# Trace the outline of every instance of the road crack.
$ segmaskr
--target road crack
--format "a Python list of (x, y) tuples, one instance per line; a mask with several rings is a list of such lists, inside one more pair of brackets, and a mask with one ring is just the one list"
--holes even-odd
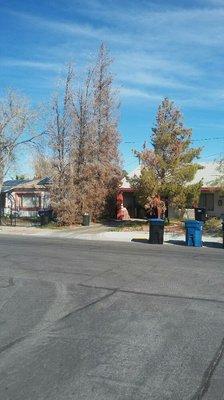
[(2, 288), (7, 288), (12, 286), (16, 286), (15, 285), (14, 281), (12, 277), (9, 277), (8, 282), (8, 284), (3, 286), (0, 286), (0, 290)]
[(27, 336), (23, 336), (18, 338), (17, 338), (13, 341), (12, 341), (9, 343), (8, 343), (0, 348), (0, 354), (9, 349), (15, 345), (20, 343), (25, 340)]
[(84, 310), (106, 299), (110, 297), (116, 293), (117, 291), (117, 289), (115, 289), (105, 295), (98, 298), (90, 303), (87, 304), (68, 313), (61, 318), (60, 319), (59, 321), (62, 321), (66, 319), (70, 316), (75, 314), (80, 311)]
[(98, 286), (82, 283), (78, 283), (77, 286), (80, 286), (88, 288), (106, 290), (114, 290), (118, 292), (126, 294), (139, 295), (147, 296), (151, 297), (166, 298), (174, 299), (198, 301), (211, 302), (213, 303), (224, 304), (224, 300), (203, 297), (189, 296), (184, 296), (172, 294), (163, 293), (143, 292), (135, 290), (131, 290), (127, 289), (117, 288), (102, 286)]
[(208, 390), (210, 386), (212, 378), (218, 365), (222, 358), (224, 353), (224, 337), (219, 347), (209, 365), (205, 371), (202, 377), (201, 385), (199, 387), (197, 391), (191, 399), (192, 400), (202, 400), (205, 394)]

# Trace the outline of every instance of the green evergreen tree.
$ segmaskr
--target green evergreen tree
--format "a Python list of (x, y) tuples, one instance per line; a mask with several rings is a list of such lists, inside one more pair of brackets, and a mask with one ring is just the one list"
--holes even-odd
[(191, 142), (192, 130), (185, 127), (183, 123), (183, 117), (179, 109), (166, 97), (159, 107), (156, 119), (155, 127), (152, 128), (152, 135), (151, 137), (153, 149), (149, 149), (144, 146), (142, 151), (139, 152), (135, 151), (135, 154), (139, 159), (141, 163), (141, 173), (139, 178), (135, 177), (132, 181), (132, 185), (136, 190), (140, 203), (144, 206), (150, 196), (159, 195), (164, 199), (168, 200), (169, 204), (177, 208), (183, 208), (191, 206), (198, 201), (200, 192), (201, 182), (197, 184), (190, 184), (198, 170), (202, 167), (193, 161), (199, 157), (202, 148), (195, 148), (191, 147)]

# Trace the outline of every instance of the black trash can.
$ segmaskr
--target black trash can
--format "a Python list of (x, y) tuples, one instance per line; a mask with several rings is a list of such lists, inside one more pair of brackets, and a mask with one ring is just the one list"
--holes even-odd
[(90, 215), (86, 213), (83, 215), (83, 221), (82, 225), (85, 226), (89, 226), (90, 224)]
[(40, 218), (40, 225), (43, 226), (48, 224), (50, 220), (50, 214), (49, 210), (40, 210), (39, 209), (38, 214)]
[(223, 249), (224, 247), (224, 222), (222, 222), (222, 226), (223, 236)]
[(206, 209), (204, 208), (196, 208), (194, 209), (195, 211), (195, 220), (205, 222), (207, 218)]
[(152, 244), (163, 244), (164, 236), (164, 227), (165, 221), (162, 219), (154, 218), (149, 220), (149, 243)]
[(49, 216), (47, 215), (42, 215), (41, 214), (40, 219), (41, 226), (47, 225), (49, 222)]

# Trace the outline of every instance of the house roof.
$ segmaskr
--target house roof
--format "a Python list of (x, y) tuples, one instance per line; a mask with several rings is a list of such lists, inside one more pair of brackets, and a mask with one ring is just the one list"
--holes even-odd
[[(190, 183), (198, 183), (201, 179), (203, 182), (202, 188), (208, 188), (208, 187), (212, 188), (214, 186), (213, 181), (221, 175), (217, 169), (218, 165), (218, 163), (217, 162), (213, 162), (207, 163), (201, 162), (200, 165), (202, 165), (203, 169), (198, 170), (192, 182)], [(129, 173), (129, 177), (133, 179), (134, 176), (139, 177), (141, 172), (141, 166), (138, 166), (136, 169)], [(122, 182), (121, 188), (125, 190), (125, 189), (129, 189), (131, 187), (129, 182), (128, 182), (126, 178), (124, 178)]]
[(39, 183), (42, 181), (34, 179), (36, 180), (33, 180), (26, 182), (20, 184), (15, 187), (16, 191), (17, 190), (23, 189), (21, 190), (28, 189), (40, 189), (44, 187), (44, 185)]
[(24, 180), (9, 180), (4, 182), (2, 188), (2, 192), (4, 193), (11, 191), (15, 189), (19, 190), (28, 189), (44, 189), (46, 185), (50, 183), (50, 178), (48, 177), (46, 177), (42, 179)]
[(30, 181), (28, 180), (18, 179), (20, 180), (8, 180), (4, 182), (3, 181), (3, 185), (1, 191), (3, 192), (7, 192), (11, 190), (15, 187), (16, 187), (21, 184), (24, 184)]
[(207, 163), (202, 162), (199, 164), (203, 166), (203, 169), (198, 170), (196, 174), (194, 179), (193, 179), (192, 183), (198, 183), (201, 179), (203, 182), (203, 187), (210, 187), (214, 186), (213, 181), (214, 181), (221, 176), (221, 173), (217, 170), (218, 164), (217, 162), (213, 162)]
[(130, 189), (130, 184), (125, 177), (124, 179), (123, 177), (122, 184), (121, 185), (122, 189)]

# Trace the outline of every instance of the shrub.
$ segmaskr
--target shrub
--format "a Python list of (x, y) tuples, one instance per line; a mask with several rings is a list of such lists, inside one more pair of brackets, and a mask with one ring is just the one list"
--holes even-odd
[(205, 232), (211, 234), (218, 236), (220, 236), (222, 233), (222, 229), (221, 222), (218, 218), (214, 217), (212, 217), (205, 222), (204, 229)]

